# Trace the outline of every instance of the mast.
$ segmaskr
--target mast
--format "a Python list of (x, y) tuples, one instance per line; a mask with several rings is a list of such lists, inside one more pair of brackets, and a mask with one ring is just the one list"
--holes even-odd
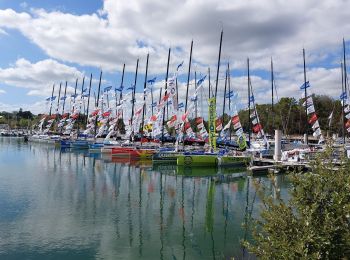
[[(134, 113), (135, 99), (135, 95), (136, 87), (137, 79), (138, 71), (139, 59), (137, 59), (136, 69), (135, 71), (135, 75), (133, 88), (132, 92), (133, 90), (132, 97), (132, 112), (130, 124), (132, 128), (133, 120)], [(133, 130), (132, 131), (133, 133)]]
[[(198, 112), (198, 102), (197, 104), (198, 96), (198, 92), (196, 97), (195, 104), (195, 118), (197, 118)], [(195, 70), (195, 83), (194, 81), (195, 88), (195, 92), (197, 89), (197, 79), (196, 75), (197, 75)]]
[(271, 108), (272, 124), (272, 132), (274, 129), (274, 78), (273, 63), (272, 56), (271, 58), (271, 95), (272, 99)]
[(344, 72), (344, 89), (347, 94), (348, 89), (347, 88), (347, 71), (346, 60), (346, 56), (345, 41), (343, 37), (343, 59), (344, 65), (343, 63), (344, 68), (343, 66)]
[[(171, 48), (169, 48), (168, 53), (167, 68), (166, 72), (165, 85), (165, 91), (164, 96), (168, 95), (167, 94), (167, 86), (168, 76), (169, 68), (170, 58)], [(161, 142), (163, 142), (164, 136), (164, 130), (165, 114), (165, 105), (163, 108), (162, 125), (162, 129)], [(167, 110), (168, 112), (168, 101), (166, 101)]]
[(147, 55), (146, 61), (146, 65), (145, 78), (144, 83), (143, 100), (143, 110), (142, 119), (141, 136), (141, 146), (142, 144), (142, 140), (144, 129), (144, 119), (146, 111), (146, 94), (147, 82), (148, 68), (149, 56), (149, 52)]
[(153, 87), (151, 87), (151, 107), (152, 115), (154, 114), (153, 103), (154, 105), (153, 91)]
[(304, 76), (304, 89), (305, 105), (305, 123), (306, 131), (305, 129), (306, 139), (306, 144), (308, 144), (308, 127), (307, 106), (307, 96), (306, 79), (306, 67), (305, 54), (305, 50), (303, 47), (303, 60)]
[(218, 82), (219, 72), (220, 64), (221, 54), (222, 42), (223, 34), (223, 30), (221, 31), (220, 42), (219, 50), (218, 61), (217, 68), (216, 81), (215, 94), (215, 98), (217, 98), (217, 94)]
[[(102, 71), (101, 69), (100, 75), (98, 88), (97, 99), (95, 102), (95, 107), (98, 107), (99, 100), (100, 94), (101, 81), (102, 77)], [(96, 115), (95, 121), (94, 136), (96, 136), (97, 126), (97, 117)]]
[[(121, 88), (123, 88), (124, 77), (125, 69), (125, 64), (124, 62), (122, 72), (121, 83), (120, 84)], [(119, 101), (119, 105), (120, 103), (120, 102), (122, 99), (122, 90), (123, 89), (121, 89)]]
[(65, 83), (64, 98), (62, 112), (62, 116), (64, 113), (66, 99), (66, 95), (67, 85), (67, 80)]
[(250, 121), (251, 111), (250, 105), (251, 101), (250, 96), (251, 96), (250, 91), (250, 72), (249, 57), (247, 60), (247, 65), (248, 81), (247, 79), (248, 87), (248, 131), (249, 135), (248, 136), (249, 145), (250, 147), (251, 135), (251, 125)]
[[(85, 76), (83, 76), (83, 79), (81, 89), (81, 100), (83, 103), (84, 88)], [(85, 114), (85, 109), (83, 114), (84, 116)], [(81, 107), (83, 107), (83, 104), (81, 104)]]
[(49, 116), (51, 116), (52, 109), (53, 97), (55, 86), (55, 84), (53, 84), (52, 91), (51, 100), (50, 104), (51, 102), (50, 107)]
[(192, 54), (193, 46), (193, 39), (191, 42), (190, 52), (189, 63), (188, 70), (187, 85), (186, 92), (185, 109), (185, 114), (187, 111), (188, 98), (189, 84), (190, 79), (191, 67)]
[[(228, 62), (228, 88), (230, 94), (231, 92), (230, 76), (230, 66)], [(231, 96), (229, 93), (229, 111), (231, 111)], [(229, 129), (230, 137), (230, 142), (232, 138), (232, 136), (231, 125)], [(231, 115), (229, 115), (229, 120), (231, 120)]]
[(344, 116), (345, 116), (344, 112), (345, 102), (344, 102), (345, 100), (343, 96), (345, 92), (344, 83), (344, 77), (343, 62), (341, 62), (341, 75), (342, 91), (342, 126), (343, 142), (344, 146), (345, 144), (345, 120)]
[(92, 80), (92, 72), (90, 75), (89, 87), (88, 98), (87, 108), (87, 112), (86, 125), (88, 122), (89, 113), (90, 97), (91, 90)]
[(225, 109), (226, 93), (227, 86), (228, 74), (226, 69), (225, 78), (224, 90), (223, 105), (222, 120), (222, 124), (224, 127), (224, 117)]
[(208, 67), (208, 99), (210, 99), (211, 93), (210, 95), (211, 90), (210, 81), (210, 67)]
[(59, 93), (57, 103), (57, 107), (56, 114), (59, 115), (59, 106), (61, 93), (61, 89), (62, 83), (60, 83), (59, 89)]

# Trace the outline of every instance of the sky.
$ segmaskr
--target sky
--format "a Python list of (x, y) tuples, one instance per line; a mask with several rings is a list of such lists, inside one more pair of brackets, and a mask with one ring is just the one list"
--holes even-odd
[[(124, 86), (128, 87), (133, 83), (137, 58), (139, 65), (137, 84), (137, 97), (140, 98), (144, 82), (146, 55), (150, 54), (148, 78), (158, 77), (154, 88), (155, 94), (164, 84), (166, 69), (168, 49), (171, 48), (170, 65), (169, 71), (171, 76), (175, 72), (178, 64), (185, 61), (179, 73), (179, 90), (180, 102), (185, 96), (190, 44), (193, 39), (193, 53), (191, 81), (193, 83), (195, 70), (198, 77), (206, 75), (209, 66), (211, 70), (211, 84), (214, 85), (219, 46), (220, 33), (223, 29), (223, 41), (218, 90), (218, 98), (223, 97), (225, 68), (230, 64), (231, 87), (238, 95), (236, 102), (238, 107), (244, 107), (247, 102), (247, 57), (250, 61), (251, 79), (257, 103), (270, 103), (270, 63), (273, 58), (277, 97), (300, 97), (302, 93), (299, 88), (303, 81), (303, 62), (302, 49), (305, 48), (306, 56), (307, 79), (310, 83), (312, 92), (339, 98), (341, 91), (341, 75), (340, 64), (342, 57), (342, 41), (344, 37), (349, 53), (350, 27), (350, 1), (338, 0), (297, 0), (293, 1), (265, 0), (234, 1), (230, 0), (91, 0), (87, 1), (79, 0), (34, 0), (30, 1), (0, 0), (0, 111), (15, 111), (21, 108), (38, 113), (46, 113), (47, 107), (45, 100), (51, 93), (54, 83), (56, 96), (60, 84), (68, 83), (68, 93), (72, 93), (77, 78), (79, 90), (84, 76), (86, 85), (92, 73), (92, 92), (96, 92), (100, 71), (102, 70), (102, 88), (109, 86), (120, 87), (122, 66), (125, 62), (126, 68)], [(190, 84), (190, 93), (194, 92), (194, 83)], [(204, 90), (208, 84), (206, 80)]]

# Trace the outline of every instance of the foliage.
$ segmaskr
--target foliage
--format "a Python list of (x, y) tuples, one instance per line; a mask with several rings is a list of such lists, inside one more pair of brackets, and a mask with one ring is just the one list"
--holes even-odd
[(292, 188), (290, 192), (290, 198), (287, 203), (281, 199), (275, 200), (267, 194), (266, 187), (258, 186), (264, 207), (259, 220), (253, 220), (253, 237), (255, 241), (253, 244), (247, 241), (242, 242), (250, 251), (263, 259), (348, 259), (350, 256), (350, 172), (349, 174), (350, 165), (349, 161), (343, 160), (344, 166), (335, 171), (330, 159), (332, 152), (330, 149), (318, 157), (312, 165), (312, 172), (303, 174), (301, 173), (291, 175)]
[[(257, 111), (261, 122), (266, 133), (274, 134), (274, 129), (281, 129), (284, 133), (289, 135), (294, 134), (303, 134), (308, 126), (308, 133), (312, 135), (312, 130), (306, 123), (305, 108), (302, 106), (303, 100), (298, 101), (294, 98), (284, 97), (279, 100), (279, 102), (275, 104), (273, 113), (271, 104), (257, 104)], [(318, 116), (321, 129), (325, 131), (330, 131), (330, 133), (336, 133), (340, 134), (342, 130), (341, 110), (342, 111), (340, 100), (335, 100), (327, 96), (321, 95), (322, 96), (314, 95), (313, 96), (314, 105)], [(244, 129), (249, 129), (250, 122), (248, 120), (248, 111), (242, 109), (239, 113), (242, 125)], [(329, 128), (329, 122), (328, 118), (333, 110), (333, 118), (331, 122), (331, 126)]]

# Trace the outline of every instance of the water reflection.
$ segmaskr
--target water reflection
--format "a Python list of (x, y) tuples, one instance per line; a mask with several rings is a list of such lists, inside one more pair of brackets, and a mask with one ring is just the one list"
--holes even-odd
[[(96, 258), (111, 259), (119, 258), (124, 259), (188, 259), (239, 258), (248, 257), (240, 245), (240, 240), (249, 236), (241, 224), (247, 221), (250, 215), (257, 216), (260, 201), (254, 189), (253, 180), (249, 177), (241, 177), (245, 169), (221, 169), (218, 173), (216, 169), (204, 168), (190, 169), (167, 165), (152, 166), (149, 161), (133, 161), (123, 158), (116, 158), (75, 150), (57, 150), (53, 146), (42, 144), (25, 144), (12, 139), (0, 139), (0, 161), (2, 168), (0, 175), (0, 258), (67, 259), (92, 259)], [(281, 193), (283, 197), (288, 183), (278, 177)], [(267, 178), (262, 178), (257, 181), (268, 182)]]

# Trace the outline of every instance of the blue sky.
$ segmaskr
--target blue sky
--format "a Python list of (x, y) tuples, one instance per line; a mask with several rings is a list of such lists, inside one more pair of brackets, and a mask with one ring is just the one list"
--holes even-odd
[[(0, 110), (30, 109), (36, 113), (45, 112), (43, 100), (50, 94), (52, 84), (68, 81), (70, 87), (74, 86), (75, 79), (93, 74), (93, 88), (97, 89), (99, 70), (103, 69), (103, 87), (111, 85), (119, 87), (122, 64), (126, 63), (125, 87), (129, 86), (133, 83), (136, 58), (140, 59), (139, 77), (137, 83), (137, 91), (141, 92), (143, 85), (146, 53), (150, 53), (149, 78), (157, 76), (156, 92), (164, 83), (168, 47), (172, 47), (170, 75), (175, 72), (176, 65), (185, 60), (184, 66), (180, 73), (180, 97), (184, 99), (184, 94), (190, 43), (194, 39), (193, 63), (192, 72), (196, 70), (198, 74), (205, 75), (209, 66), (212, 72), (211, 79), (215, 78), (220, 30), (224, 28), (224, 36), (221, 69), (222, 74), (228, 61), (230, 62), (232, 87), (239, 93), (241, 108), (246, 102), (246, 59), (250, 56), (252, 81), (258, 103), (269, 102), (270, 59), (273, 57), (279, 96), (292, 96), (299, 97), (298, 88), (303, 81), (302, 68), (302, 47), (306, 48), (308, 76), (315, 93), (326, 94), (336, 97), (340, 94), (340, 61), (342, 57), (342, 38), (349, 39), (350, 23), (348, 13), (344, 10), (349, 10), (350, 4), (346, 1), (335, 1), (327, 0), (320, 3), (297, 1), (282, 4), (278, 1), (257, 0), (249, 1), (207, 0), (199, 2), (194, 0), (181, 1), (141, 0), (117, 1), (112, 0), (78, 1), (39, 0), (33, 1), (1, 0), (0, 5), (0, 47), (1, 51), (0, 70)], [(222, 96), (223, 80), (220, 80), (219, 91)], [(307, 14), (301, 16), (302, 10), (308, 10)], [(347, 50), (350, 47), (346, 40)]]

